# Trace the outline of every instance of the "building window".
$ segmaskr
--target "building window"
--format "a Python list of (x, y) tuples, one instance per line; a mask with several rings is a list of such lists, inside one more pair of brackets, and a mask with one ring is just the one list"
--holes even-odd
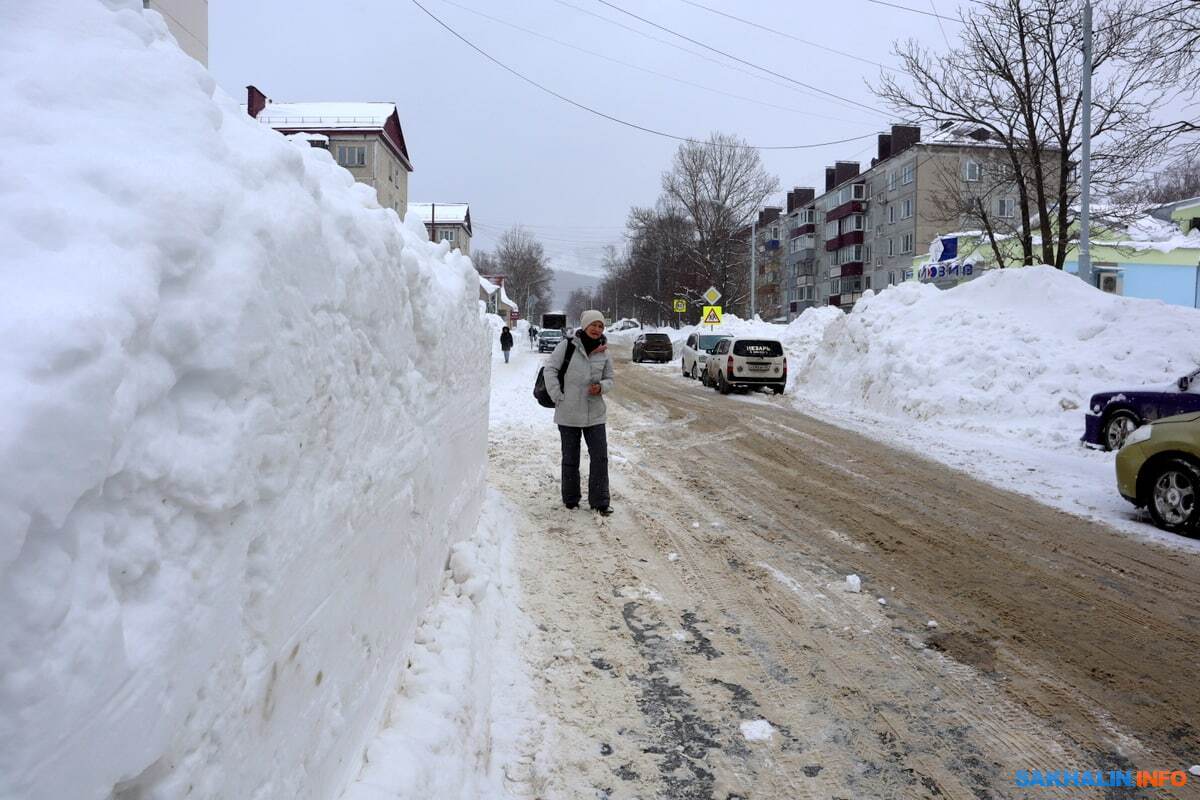
[(839, 234), (839, 226), (837, 221), (835, 221), (826, 223), (825, 228), (825, 234), (826, 240), (835, 239)]
[(897, 183), (897, 176), (894, 170), (887, 173), (887, 184), (889, 190), (895, 190)]
[(1010, 218), (1014, 216), (1015, 210), (1015, 203), (1012, 198), (1002, 197), (997, 200), (997, 212), (999, 217), (1004, 218)]
[(901, 254), (909, 254), (913, 252), (913, 245), (914, 235), (910, 233), (902, 235)]
[(453, 243), (456, 241), (456, 231), (453, 229), (439, 229), (437, 237), (439, 241), (447, 241)]
[(971, 182), (976, 182), (981, 180), (982, 172), (982, 166), (980, 162), (972, 160), (968, 160), (965, 165), (965, 180)]
[(864, 285), (863, 283), (865, 289), (871, 289), (871, 276), (865, 276), (864, 279)]
[(915, 165), (910, 163), (902, 168), (901, 180), (903, 184), (908, 184), (912, 183), (914, 179)]
[(913, 201), (911, 198), (907, 198), (902, 201), (902, 208), (901, 219), (907, 219), (913, 217)]
[(894, 239), (887, 239), (887, 248), (889, 257), (895, 255), (894, 243)]
[(888, 207), (888, 220), (889, 224), (894, 224), (897, 220), (897, 209), (894, 203)]
[(860, 183), (861, 184), (854, 184), (852, 188), (852, 198), (856, 200), (861, 200), (865, 198), (866, 193), (866, 189), (865, 185)]
[(365, 146), (353, 146), (339, 145), (337, 148), (337, 160), (338, 164), (344, 167), (360, 167), (365, 166), (365, 156), (366, 150)]

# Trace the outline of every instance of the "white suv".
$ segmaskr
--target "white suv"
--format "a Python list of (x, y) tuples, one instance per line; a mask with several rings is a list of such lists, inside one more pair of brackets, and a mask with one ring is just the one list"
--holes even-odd
[(710, 334), (698, 332), (693, 332), (688, 337), (682, 349), (681, 367), (684, 377), (696, 379), (703, 379), (706, 361), (712, 349), (721, 341), (732, 337), (727, 334)]
[(707, 359), (704, 383), (726, 394), (735, 389), (749, 389), (761, 386), (769, 387), (774, 394), (781, 394), (786, 386), (787, 374), (787, 363), (782, 344), (778, 340), (753, 337), (737, 337), (720, 341)]

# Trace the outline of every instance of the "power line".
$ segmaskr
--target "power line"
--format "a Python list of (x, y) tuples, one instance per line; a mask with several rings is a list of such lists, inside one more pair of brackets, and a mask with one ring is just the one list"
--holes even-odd
[(767, 32), (810, 46), (891, 71), (895, 71), (893, 68), (878, 62), (817, 43), (806, 40), (786, 32), (778, 30), (726, 12), (708, 6), (693, 0), (679, 0), (686, 4)]
[(512, 23), (450, 0), (441, 0), (446, 4), (532, 36), (614, 63), (668, 80), (721, 95), (767, 107), (822, 119), (857, 124), (860, 120), (848, 120), (788, 106), (780, 105), (729, 92), (680, 78), (606, 55)]
[(684, 40), (765, 73), (799, 85), (821, 94), (878, 113), (887, 118), (887, 113), (882, 110), (858, 101), (836, 94), (754, 63), (707, 44), (647, 19), (612, 3), (607, 0), (595, 0), (603, 5)]
[[(490, 61), (521, 80), (558, 99), (581, 110), (623, 126), (661, 137), (694, 144), (706, 144), (706, 142), (689, 137), (672, 134), (622, 119), (598, 110), (563, 95), (524, 75), (486, 52), (459, 33), (427, 9), (417, 0), (410, 0), (423, 12), (455, 37)], [(741, 149), (770, 150), (792, 150), (809, 149), (862, 140), (875, 135), (874, 132), (858, 136), (824, 142), (799, 145), (717, 145), (720, 146)]]
[(881, 0), (866, 0), (869, 2), (876, 4), (927, 16), (938, 18), (940, 20), (946, 20), (954, 22), (961, 22), (961, 20), (955, 18), (942, 15), (935, 12), (927, 11)]
[[(669, 40), (655, 36), (647, 32), (581, 7), (565, 0), (553, 0), (553, 2), (611, 25), (633, 33), (647, 39), (670, 47), (726, 69), (755, 78), (806, 96), (820, 97), (816, 93), (795, 85), (769, 77), (764, 77), (761, 73), (750, 70), (724, 60), (717, 59)], [(858, 111), (858, 106), (839, 100), (840, 104)]]

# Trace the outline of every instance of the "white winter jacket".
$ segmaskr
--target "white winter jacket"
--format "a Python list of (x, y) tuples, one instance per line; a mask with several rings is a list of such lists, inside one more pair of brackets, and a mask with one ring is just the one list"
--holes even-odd
[[(544, 377), (546, 388), (556, 406), (554, 420), (557, 425), (573, 427), (587, 427), (606, 423), (606, 406), (604, 395), (612, 390), (614, 383), (614, 374), (611, 353), (607, 350), (587, 355), (577, 333), (572, 339), (575, 345), (573, 357), (565, 372), (563, 390), (559, 391), (558, 377), (567, 346), (567, 341), (561, 342), (552, 353), (544, 366)], [(588, 390), (593, 383), (598, 383), (603, 391), (598, 395), (589, 395)]]

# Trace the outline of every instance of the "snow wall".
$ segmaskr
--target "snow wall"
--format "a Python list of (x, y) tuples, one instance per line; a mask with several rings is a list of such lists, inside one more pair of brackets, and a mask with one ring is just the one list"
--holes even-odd
[(138, 0), (0, 4), (0, 262), (7, 290), (0, 297), (0, 722), (0, 798), (22, 800), (191, 798), (334, 798), (355, 775), (400, 671), (421, 611), (437, 591), (450, 546), (475, 528), (484, 491), (490, 344), (477, 307), (478, 282), (468, 260), (404, 227), (325, 153), (290, 141), (250, 120), (171, 39), (161, 19)]

